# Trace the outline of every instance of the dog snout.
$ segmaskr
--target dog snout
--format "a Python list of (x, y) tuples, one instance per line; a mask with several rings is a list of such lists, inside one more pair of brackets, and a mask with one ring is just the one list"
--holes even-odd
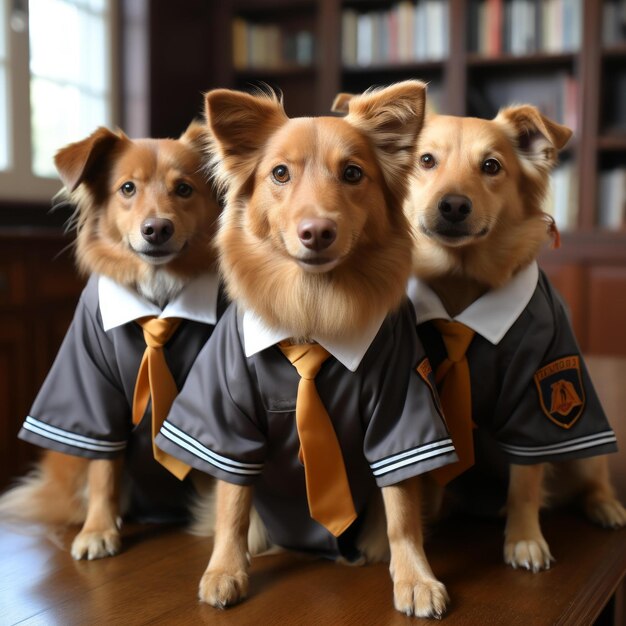
[(175, 229), (174, 223), (170, 220), (165, 218), (150, 217), (143, 221), (141, 225), (141, 233), (143, 237), (149, 244), (160, 245), (168, 241), (173, 236)]
[(444, 219), (452, 223), (457, 223), (465, 220), (472, 210), (472, 202), (467, 196), (454, 194), (449, 194), (442, 197), (437, 205), (440, 213)]
[(298, 224), (297, 231), (298, 236), (303, 245), (307, 248), (316, 251), (320, 251), (326, 249), (335, 241), (337, 232), (337, 225), (335, 221), (327, 218), (305, 218)]

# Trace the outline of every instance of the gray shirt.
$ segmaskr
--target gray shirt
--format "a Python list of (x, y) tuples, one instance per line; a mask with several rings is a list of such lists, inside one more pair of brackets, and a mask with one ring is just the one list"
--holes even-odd
[[(475, 468), (457, 479), (460, 484), (459, 492), (470, 492), (469, 485), (473, 482), (485, 492), (485, 486), (500, 481), (503, 495), (509, 463), (524, 464), (559, 461), (609, 453), (617, 450), (616, 438), (599, 401), (578, 346), (563, 302), (544, 274), (533, 263), (502, 290), (491, 291), (455, 319), (475, 329), (476, 333), (467, 351), (472, 388), (472, 417), (477, 426), (474, 435), (477, 462)], [(435, 370), (446, 354), (442, 339), (430, 320), (445, 314), (439, 309), (437, 297), (423, 285), (413, 284), (410, 289), (418, 320), (418, 332)]]
[[(232, 304), (220, 322), (213, 336), (200, 354), (157, 439), (161, 448), (197, 468), (228, 482), (255, 485), (255, 503), (274, 543), (289, 548), (314, 551), (332, 557), (350, 550), (310, 517), (306, 498), (304, 472), (298, 458), (299, 441), (295, 424), (295, 405), (299, 377), (295, 369), (275, 344), (246, 357), (242, 312)], [(324, 363), (314, 382), (333, 423), (342, 451), (357, 514), (363, 513), (375, 487), (389, 485), (454, 461), (456, 457), (433, 391), (432, 380), (427, 380), (427, 368), (415, 369), (427, 362), (415, 331), (415, 322), (410, 305), (407, 300), (399, 311), (384, 319), (367, 350), (352, 371), (333, 355)], [(355, 534), (354, 527), (343, 534)]]
[(20, 438), (39, 446), (65, 453), (95, 459), (125, 456), (125, 486), (129, 487), (132, 502), (131, 514), (144, 520), (169, 520), (187, 516), (187, 500), (191, 492), (191, 481), (180, 482), (154, 460), (152, 452), (151, 404), (138, 426), (132, 425), (132, 404), (136, 378), (145, 347), (142, 328), (131, 319), (148, 314), (161, 314), (186, 318), (164, 348), (165, 359), (180, 390), (198, 353), (212, 334), (216, 317), (223, 305), (219, 303), (217, 277), (208, 275), (190, 285), (165, 312), (155, 309), (155, 305), (103, 277), (91, 276), (82, 294), (71, 324), (52, 367), (19, 434)]

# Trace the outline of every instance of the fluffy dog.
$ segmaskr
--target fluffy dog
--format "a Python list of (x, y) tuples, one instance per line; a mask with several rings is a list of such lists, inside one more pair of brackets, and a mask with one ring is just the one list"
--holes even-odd
[[(266, 525), (269, 540), (279, 546), (354, 562), (382, 557), (375, 527), (366, 519), (382, 486), (396, 608), (409, 615), (441, 616), (448, 596), (429, 568), (422, 545), (419, 474), (453, 461), (455, 456), (434, 395), (428, 362), (417, 339), (410, 305), (404, 296), (411, 265), (411, 234), (402, 209), (424, 110), (424, 85), (415, 80), (356, 96), (346, 117), (288, 118), (276, 97), (219, 90), (207, 94), (207, 120), (214, 140), (211, 152), (217, 180), (227, 194), (218, 236), (221, 265), (232, 304), (196, 363), (156, 441), (164, 450), (218, 478), (215, 549), (200, 584), (200, 599), (221, 608), (245, 598), (248, 588), (246, 531), (252, 499)], [(312, 494), (307, 505), (307, 494), (324, 469), (325, 457), (319, 472), (309, 470), (316, 460), (304, 442), (312, 434), (320, 440), (329, 459), (332, 441), (338, 439), (343, 465), (325, 485), (332, 490), (343, 468), (350, 486), (347, 500), (333, 497), (325, 503), (337, 509), (351, 499), (352, 513), (337, 526), (320, 520)], [(300, 429), (300, 378), (289, 352), (318, 351), (321, 345), (328, 355), (313, 383), (333, 425), (330, 432), (322, 430), (322, 418), (307, 433)], [(220, 381), (209, 382), (214, 371), (220, 372)]]
[(557, 162), (557, 154), (570, 138), (572, 131), (543, 116), (534, 106), (524, 105), (505, 108), (492, 120), (430, 115), (418, 140), (418, 158), (406, 212), (415, 232), (413, 279), (408, 289), (416, 311), (419, 333), (435, 368), (447, 353), (432, 320), (439, 318), (458, 321), (476, 332), (466, 353), (470, 371), (476, 466), (451, 484), (461, 481), (466, 494), (473, 477), (483, 494), (501, 465), (509, 471), (504, 557), (507, 564), (536, 571), (549, 567), (552, 557), (540, 528), (539, 511), (543, 501), (544, 467), (554, 461), (553, 481), (548, 491), (555, 497), (574, 493), (581, 497), (588, 517), (603, 526), (620, 527), (626, 523), (626, 512), (614, 495), (604, 454), (615, 450), (615, 437), (604, 416), (573, 335), (564, 305), (534, 261), (542, 247), (559, 232), (543, 210), (550, 172)]
[[(55, 162), (70, 202), (76, 206), (76, 262), (89, 279), (59, 354), (20, 433), (21, 438), (47, 449), (35, 470), (0, 499), (0, 518), (16, 522), (31, 521), (50, 525), (83, 524), (70, 549), (75, 559), (113, 556), (120, 548), (120, 491), (124, 498), (124, 510), (144, 520), (171, 520), (186, 517), (192, 490), (188, 480), (182, 484), (153, 458), (150, 404), (134, 425), (131, 419), (135, 383), (146, 346), (141, 328), (134, 320), (147, 316), (182, 319), (175, 333), (162, 348), (176, 385), (180, 388), (196, 355), (211, 334), (221, 309), (213, 244), (219, 210), (214, 189), (203, 172), (202, 161), (207, 139), (204, 125), (194, 122), (179, 139), (130, 139), (122, 133), (101, 128), (82, 141), (68, 145), (56, 153)], [(121, 456), (125, 456), (124, 475), (120, 485)]]

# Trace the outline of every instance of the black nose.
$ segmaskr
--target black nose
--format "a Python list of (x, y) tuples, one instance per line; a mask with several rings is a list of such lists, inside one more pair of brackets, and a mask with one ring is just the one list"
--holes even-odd
[(297, 232), (300, 240), (304, 246), (312, 250), (319, 251), (329, 247), (333, 243), (336, 238), (337, 225), (333, 220), (326, 218), (305, 218), (298, 225)]
[(172, 221), (164, 218), (150, 217), (145, 220), (141, 225), (141, 233), (144, 239), (151, 244), (160, 245), (168, 241), (174, 233), (175, 229), (174, 225)]
[(446, 220), (453, 223), (462, 222), (472, 212), (472, 202), (468, 197), (461, 195), (449, 194), (443, 197), (442, 197), (438, 204), (439, 211)]

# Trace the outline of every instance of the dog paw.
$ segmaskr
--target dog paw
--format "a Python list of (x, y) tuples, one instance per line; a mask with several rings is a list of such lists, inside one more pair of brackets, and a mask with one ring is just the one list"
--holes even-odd
[(398, 581), (394, 583), (394, 605), (397, 610), (409, 616), (432, 618), (440, 619), (444, 613), (449, 601), (449, 597), (446, 588), (441, 582), (434, 580), (416, 582), (408, 581)]
[(586, 513), (590, 520), (597, 524), (606, 528), (618, 529), (626, 526), (626, 510), (618, 500), (614, 499), (591, 502), (586, 505)]
[(520, 568), (526, 569), (535, 573), (540, 571), (549, 569), (553, 559), (546, 541), (542, 538), (538, 540), (522, 540), (514, 542), (507, 542), (504, 547), (504, 557), (505, 563), (511, 566), (515, 569)]
[(91, 560), (115, 555), (121, 550), (121, 540), (119, 532), (116, 528), (104, 531), (84, 531), (79, 533), (75, 538), (71, 547), (71, 554), (73, 558), (77, 560), (86, 559)]
[(234, 574), (223, 571), (206, 570), (202, 577), (199, 588), (199, 599), (217, 608), (223, 609), (239, 602), (246, 597), (248, 589), (248, 574), (242, 571)]

